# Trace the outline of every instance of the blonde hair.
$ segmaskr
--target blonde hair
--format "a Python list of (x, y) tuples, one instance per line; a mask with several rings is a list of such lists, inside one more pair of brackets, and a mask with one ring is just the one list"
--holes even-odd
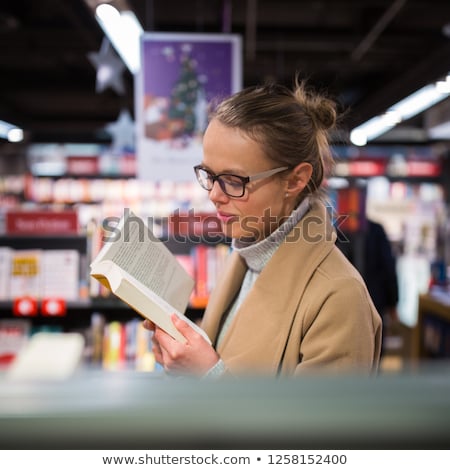
[(337, 107), (335, 101), (308, 89), (305, 82), (300, 82), (297, 76), (292, 90), (284, 86), (271, 83), (246, 88), (222, 101), (211, 111), (210, 119), (214, 118), (226, 126), (237, 128), (262, 145), (268, 158), (278, 166), (286, 166), (292, 168), (303, 162), (310, 163), (313, 170), (311, 178), (301, 197), (314, 194), (319, 195), (323, 181), (330, 174), (334, 162), (330, 145), (330, 132), (337, 124)]

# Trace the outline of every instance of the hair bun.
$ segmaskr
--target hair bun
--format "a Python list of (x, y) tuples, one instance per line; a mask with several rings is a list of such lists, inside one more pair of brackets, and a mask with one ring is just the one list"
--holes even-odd
[(337, 112), (336, 103), (332, 100), (322, 95), (313, 92), (306, 89), (305, 82), (301, 83), (298, 82), (294, 93), (297, 100), (309, 115), (313, 121), (316, 128), (326, 130), (335, 127), (337, 120)]
[(336, 125), (337, 113), (336, 107), (334, 102), (324, 97), (321, 97), (316, 100), (315, 106), (312, 113), (315, 117), (316, 124), (321, 124), (318, 126), (326, 130), (333, 128)]

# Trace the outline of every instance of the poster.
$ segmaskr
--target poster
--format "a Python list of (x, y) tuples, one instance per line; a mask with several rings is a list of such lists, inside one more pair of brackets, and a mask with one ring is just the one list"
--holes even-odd
[(223, 98), (242, 89), (242, 65), (241, 40), (240, 36), (227, 34), (165, 33), (144, 33), (141, 40), (141, 51), (142, 67), (136, 78), (136, 99), (137, 175), (139, 179), (157, 181), (167, 180), (178, 181), (192, 181), (194, 177), (193, 166), (201, 162), (202, 156), (202, 137), (207, 124), (208, 106), (212, 100)]

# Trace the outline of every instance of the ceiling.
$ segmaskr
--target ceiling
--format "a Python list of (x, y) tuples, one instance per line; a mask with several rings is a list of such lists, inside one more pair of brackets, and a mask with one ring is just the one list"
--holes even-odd
[[(387, 109), (390, 105), (417, 89), (446, 75), (450, 70), (450, 0), (318, 0), (127, 0), (146, 31), (236, 33), (242, 35), (243, 53), (243, 85), (257, 84), (269, 77), (290, 85), (296, 72), (309, 79), (312, 86), (325, 90), (338, 99), (345, 114), (341, 127), (348, 129)], [(134, 87), (132, 75), (125, 69), (123, 75), (126, 90), (123, 95), (110, 88), (96, 93), (96, 71), (87, 54), (100, 51), (103, 34), (85, 0), (2, 0), (0, 8), (0, 118), (23, 127), (28, 142), (100, 142), (111, 138), (105, 131), (106, 125), (117, 120), (121, 110), (127, 108), (133, 115)], [(424, 125), (421, 116), (406, 125), (417, 129)]]

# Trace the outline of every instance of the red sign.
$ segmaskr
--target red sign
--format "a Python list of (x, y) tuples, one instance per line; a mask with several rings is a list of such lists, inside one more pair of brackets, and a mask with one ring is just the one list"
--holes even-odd
[(131, 155), (123, 155), (119, 160), (119, 173), (123, 176), (135, 176), (137, 171), (136, 159), (135, 156), (130, 154)]
[(99, 174), (99, 160), (97, 156), (69, 156), (67, 159), (67, 173), (71, 175), (95, 175)]
[(37, 298), (25, 296), (23, 297), (19, 297), (13, 300), (13, 314), (16, 316), (25, 317), (36, 316), (38, 312), (38, 303), (36, 299)]
[(441, 174), (441, 166), (439, 162), (421, 161), (407, 161), (407, 175), (411, 177), (439, 177)]
[(385, 174), (386, 168), (386, 162), (379, 160), (357, 160), (349, 162), (349, 175), (352, 176), (368, 177), (373, 176), (381, 176)]
[(8, 212), (6, 215), (6, 230), (7, 234), (39, 235), (48, 234), (74, 234), (78, 233), (78, 220), (77, 213), (73, 211), (49, 212), (39, 211), (35, 212), (29, 211), (20, 211), (16, 212)]
[(209, 213), (195, 213), (190, 211), (186, 213), (176, 213), (169, 216), (169, 233), (175, 235), (190, 236), (188, 235), (198, 236), (213, 237), (222, 236), (223, 232), (221, 228), (221, 222), (215, 214)]
[(65, 316), (66, 312), (66, 303), (64, 299), (58, 298), (46, 298), (42, 300), (41, 309), (41, 314), (44, 316)]

